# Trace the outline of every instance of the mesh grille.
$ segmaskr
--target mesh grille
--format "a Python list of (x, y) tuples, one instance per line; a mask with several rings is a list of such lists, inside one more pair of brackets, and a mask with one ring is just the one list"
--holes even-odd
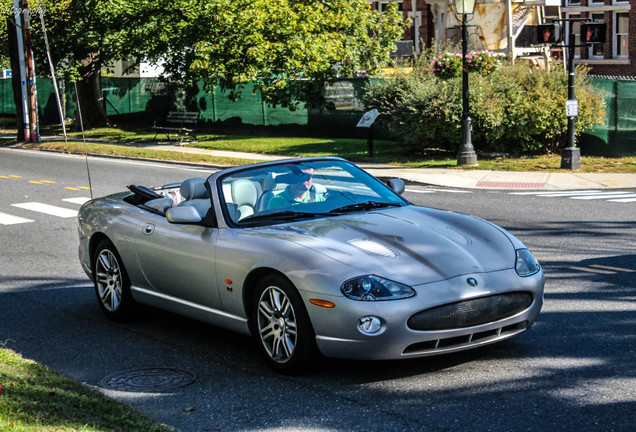
[(528, 308), (532, 302), (532, 294), (525, 292), (517, 292), (497, 295), (462, 301), (441, 306), (422, 311), (409, 318), (408, 323), (409, 328), (422, 331), (441, 330), (446, 330), (476, 326), (500, 320), (518, 313)]

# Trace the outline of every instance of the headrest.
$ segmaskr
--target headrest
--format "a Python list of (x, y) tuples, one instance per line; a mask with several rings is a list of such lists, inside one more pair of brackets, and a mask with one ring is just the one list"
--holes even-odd
[(205, 198), (209, 198), (209, 194), (205, 186), (205, 179), (201, 178), (191, 178), (183, 182), (180, 187), (180, 192), (182, 196), (185, 200), (198, 199)]
[(252, 181), (245, 179), (237, 179), (232, 184), (232, 202), (238, 206), (249, 205), (254, 206), (256, 202), (258, 193), (257, 189), (255, 185)]
[(268, 191), (274, 189), (276, 186), (276, 180), (275, 176), (271, 173), (269, 173), (265, 178), (263, 181), (263, 189), (264, 191)]

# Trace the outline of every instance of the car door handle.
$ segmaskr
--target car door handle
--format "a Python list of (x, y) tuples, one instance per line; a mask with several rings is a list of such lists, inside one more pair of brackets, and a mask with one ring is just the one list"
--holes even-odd
[(146, 224), (143, 230), (143, 233), (147, 235), (151, 235), (154, 231), (155, 230), (155, 226), (151, 224)]

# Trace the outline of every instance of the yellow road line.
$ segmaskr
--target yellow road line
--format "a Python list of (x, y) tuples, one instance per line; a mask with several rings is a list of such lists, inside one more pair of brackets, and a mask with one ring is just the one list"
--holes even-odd
[(634, 273), (636, 272), (636, 270), (623, 268), (618, 267), (614, 267), (602, 265), (598, 265), (594, 264), (589, 266), (601, 269), (610, 270), (621, 272), (625, 272)]

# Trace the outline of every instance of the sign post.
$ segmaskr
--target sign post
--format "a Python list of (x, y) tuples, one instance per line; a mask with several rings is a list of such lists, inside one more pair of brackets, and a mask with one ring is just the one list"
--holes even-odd
[(368, 128), (368, 136), (367, 140), (368, 154), (369, 157), (373, 157), (373, 142), (372, 127), (374, 122), (380, 114), (376, 108), (365, 113), (356, 126), (359, 127)]

